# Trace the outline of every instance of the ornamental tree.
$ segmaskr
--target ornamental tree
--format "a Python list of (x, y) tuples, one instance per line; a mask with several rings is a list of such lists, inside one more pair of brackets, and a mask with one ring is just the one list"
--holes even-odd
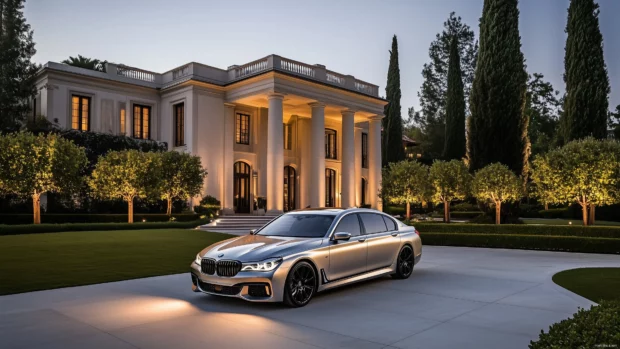
[(444, 161), (435, 161), (430, 168), (430, 178), (434, 191), (433, 199), (437, 202), (442, 202), (444, 206), (444, 222), (450, 223), (450, 205), (453, 200), (464, 200), (470, 192), (471, 187), (472, 177), (469, 173), (467, 167), (463, 161), (456, 160), (452, 160), (448, 162)]
[(33, 201), (33, 224), (41, 224), (40, 201), (40, 195), (49, 192), (64, 192), (68, 193), (75, 192), (80, 186), (82, 182), (81, 174), (87, 162), (84, 150), (71, 142), (53, 134), (45, 135), (34, 135), (30, 133), (19, 132), (0, 136), (0, 188), (0, 192), (17, 195), (21, 197), (31, 197)]
[(539, 156), (534, 160), (532, 178), (535, 184), (546, 189), (548, 200), (552, 203), (558, 203), (577, 202), (582, 208), (583, 225), (593, 224), (593, 219), (588, 220), (588, 209), (592, 212), (595, 206), (613, 204), (620, 201), (620, 143), (613, 140), (596, 140), (592, 138), (573, 141), (544, 155)]
[(157, 153), (147, 152), (142, 152), (134, 150), (108, 152), (105, 156), (100, 157), (91, 175), (89, 183), (93, 196), (103, 199), (112, 199), (121, 198), (128, 203), (128, 222), (133, 224), (133, 202), (135, 198), (153, 198), (158, 197), (161, 180), (161, 155)]
[(199, 157), (185, 153), (171, 151), (169, 152), (159, 153), (161, 160), (161, 171), (160, 198), (167, 201), (167, 215), (171, 215), (173, 200), (178, 199), (187, 200), (199, 194), (202, 188), (205, 176), (207, 175), (207, 171), (202, 168), (201, 162)]
[(410, 203), (424, 203), (431, 199), (433, 192), (432, 184), (429, 179), (429, 171), (427, 166), (414, 161), (402, 161), (395, 163), (390, 163), (388, 167), (383, 170), (382, 185), (382, 199), (397, 204), (406, 203), (406, 218), (410, 220)]
[(472, 194), (479, 200), (489, 202), (495, 206), (495, 220), (496, 224), (500, 224), (501, 203), (515, 201), (521, 198), (522, 194), (522, 184), (518, 177), (505, 165), (498, 163), (493, 163), (479, 170), (475, 173), (472, 185)]

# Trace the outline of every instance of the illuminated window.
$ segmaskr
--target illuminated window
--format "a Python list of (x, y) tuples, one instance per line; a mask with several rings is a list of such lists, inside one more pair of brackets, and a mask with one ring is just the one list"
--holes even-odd
[(335, 130), (329, 129), (325, 129), (325, 155), (326, 159), (337, 159), (337, 134)]
[(336, 203), (336, 174), (335, 170), (327, 168), (325, 171), (325, 207), (335, 207)]
[(134, 138), (145, 139), (150, 139), (150, 125), (151, 107), (149, 106), (139, 105), (135, 104), (133, 111), (133, 130)]
[(71, 128), (76, 130), (85, 131), (90, 131), (90, 97), (86, 97), (77, 95), (72, 95), (72, 124)]
[(249, 144), (249, 140), (250, 136), (249, 131), (249, 115), (245, 114), (238, 113), (236, 116), (236, 144)]
[(368, 168), (368, 134), (366, 133), (362, 133), (362, 142), (361, 146), (362, 162), (362, 168)]
[(283, 124), (283, 137), (284, 149), (288, 150), (292, 150), (292, 128), (290, 124)]
[(174, 126), (175, 132), (174, 143), (175, 147), (183, 146), (185, 145), (184, 138), (184, 106), (183, 102), (178, 104), (174, 105)]
[(126, 132), (126, 113), (124, 105), (120, 110), (120, 120), (119, 125), (120, 130), (119, 134), (124, 135)]

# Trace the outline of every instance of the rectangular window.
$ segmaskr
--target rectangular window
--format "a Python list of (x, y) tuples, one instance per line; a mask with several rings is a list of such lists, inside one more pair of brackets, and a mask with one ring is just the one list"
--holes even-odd
[(119, 119), (120, 117), (119, 124), (119, 134), (121, 135), (125, 135), (126, 131), (126, 114), (125, 107), (121, 107), (120, 112)]
[(180, 103), (175, 105), (174, 106), (174, 128), (175, 132), (174, 143), (175, 147), (185, 146), (184, 135), (184, 103)]
[(72, 129), (83, 131), (90, 131), (90, 97), (81, 96), (77, 95), (72, 95)]
[(366, 133), (362, 133), (361, 155), (362, 159), (362, 168), (368, 168), (368, 134)]
[(325, 132), (325, 155), (326, 159), (337, 159), (337, 134), (335, 130), (330, 129), (326, 129)]
[(134, 138), (145, 139), (150, 139), (150, 125), (151, 107), (147, 106), (134, 104), (133, 115), (133, 130)]
[(249, 131), (249, 115), (245, 114), (237, 113), (236, 116), (236, 144), (245, 144), (249, 145), (249, 140), (250, 136)]
[(283, 124), (283, 137), (284, 149), (287, 150), (292, 150), (292, 128), (290, 124)]

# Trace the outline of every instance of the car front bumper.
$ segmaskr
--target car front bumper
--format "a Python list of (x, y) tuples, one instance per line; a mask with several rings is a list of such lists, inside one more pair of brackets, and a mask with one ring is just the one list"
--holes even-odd
[(240, 298), (248, 301), (257, 302), (279, 302), (283, 301), (284, 286), (289, 269), (281, 265), (273, 271), (269, 272), (240, 272), (236, 275), (232, 277), (224, 277), (216, 275), (209, 275), (201, 272), (200, 266), (192, 261), (191, 268), (192, 291), (197, 292), (201, 292), (213, 295)]

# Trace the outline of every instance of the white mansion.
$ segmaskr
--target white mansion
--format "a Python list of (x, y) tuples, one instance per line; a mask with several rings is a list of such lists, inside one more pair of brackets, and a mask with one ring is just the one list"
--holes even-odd
[(129, 135), (133, 137), (167, 142), (170, 150), (185, 151), (199, 156), (208, 173), (203, 193), (218, 198), (225, 213), (248, 213), (254, 210), (255, 198), (265, 197), (267, 211), (275, 213), (305, 207), (348, 207), (368, 204), (377, 209), (381, 205), (377, 195), (381, 179), (381, 119), (386, 101), (378, 96), (378, 87), (355, 78), (328, 70), (322, 65), (310, 65), (275, 55), (271, 55), (240, 66), (234, 65), (225, 70), (193, 62), (161, 74), (121, 65), (107, 64), (105, 73), (52, 62), (47, 63), (40, 72), (36, 83), (38, 91), (34, 113), (55, 120), (64, 128)]

